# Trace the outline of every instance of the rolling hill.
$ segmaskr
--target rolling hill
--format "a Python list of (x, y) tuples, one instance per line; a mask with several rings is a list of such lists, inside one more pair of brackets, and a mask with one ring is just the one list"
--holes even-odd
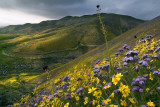
[[(44, 73), (28, 82), (40, 85), (34, 89), (33, 93), (24, 97), (17, 103), (10, 106), (21, 105), (34, 105), (34, 104), (42, 106), (46, 105), (49, 106), (77, 106), (81, 105), (90, 106), (97, 105), (108, 106), (112, 106), (116, 107), (120, 105), (124, 106), (129, 105), (137, 107), (140, 106), (158, 106), (159, 104), (159, 77), (156, 73), (160, 71), (159, 64), (159, 48), (160, 30), (159, 32), (160, 24), (160, 16), (150, 21), (144, 23), (135, 28), (132, 29), (109, 41), (109, 46), (112, 57), (114, 61), (119, 62), (117, 65), (120, 69), (116, 68), (112, 71), (113, 74), (105, 68), (104, 70), (104, 64), (110, 63), (106, 59), (107, 56), (105, 43), (103, 44), (68, 63), (59, 68), (53, 69), (50, 67), (49, 72)], [(125, 44), (131, 46), (131, 50), (125, 50), (116, 58), (114, 53)], [(135, 54), (131, 54), (135, 52), (138, 58), (127, 62), (128, 65), (123, 65), (125, 61), (123, 61), (124, 57), (130, 57), (135, 58)], [(151, 34), (153, 38), (143, 41), (145, 37), (150, 37)], [(96, 68), (100, 68), (100, 71), (96, 71)], [(142, 61), (146, 62), (145, 65), (141, 63)], [(100, 63), (95, 64), (99, 59)], [(156, 71), (151, 71), (154, 69), (159, 69)], [(36, 101), (38, 97), (41, 100)], [(125, 99), (123, 102), (122, 104), (122, 98)], [(154, 40), (159, 40), (155, 43)], [(94, 72), (92, 71), (94, 66)], [(138, 87), (138, 90), (134, 89)], [(143, 59), (145, 54), (145, 59)], [(148, 61), (147, 63), (146, 58)]]
[[(35, 59), (41, 59), (38, 61), (44, 63), (44, 65), (54, 62), (55, 63), (59, 62), (61, 63), (65, 63), (76, 58), (81, 55), (98, 46), (103, 44), (104, 42), (104, 38), (101, 30), (99, 21), (96, 14), (92, 15), (87, 15), (79, 17), (77, 16), (68, 16), (63, 18), (59, 20), (54, 20), (44, 21), (40, 23), (36, 24), (32, 24), (28, 23), (23, 25), (12, 25), (2, 28), (0, 28), (0, 32), (1, 46), (3, 49), (3, 54), (8, 56), (22, 58), (30, 60)], [(102, 16), (106, 28), (109, 34), (108, 39), (109, 40), (110, 40), (128, 30), (135, 27), (145, 21), (128, 16), (115, 14), (107, 14), (103, 13)]]
[[(160, 16), (159, 16), (150, 21), (148, 21), (142, 24), (137, 27), (130, 30), (124, 33), (117, 37), (116, 37), (109, 41), (109, 45), (110, 51), (112, 55), (112, 57), (114, 57), (114, 53), (118, 51), (117, 49), (121, 47), (125, 44), (127, 44), (133, 48), (138, 41), (139, 40), (143, 39), (146, 35), (152, 35), (155, 40), (158, 39), (160, 39), (160, 30), (159, 32), (160, 24)], [(100, 59), (100, 60), (105, 58), (107, 57), (106, 48), (105, 44), (102, 44), (102, 45), (90, 51), (70, 62), (66, 64), (61, 67), (55, 69), (51, 69), (50, 71), (51, 75), (51, 79), (52, 78), (55, 80), (62, 77), (63, 76), (68, 73), (70, 73), (74, 72), (74, 68), (79, 69), (83, 66), (86, 65), (86, 67), (90, 67), (93, 65), (95, 65), (95, 61)], [(47, 73), (45, 73), (37, 77), (30, 81), (30, 82), (35, 83), (40, 83), (40, 84), (47, 81)]]
[[(92, 59), (96, 58), (97, 54), (100, 52), (97, 50), (102, 48), (97, 48), (105, 42), (101, 29), (97, 15), (86, 15), (79, 17), (73, 17), (71, 16), (65, 17), (59, 20), (48, 21), (44, 21), (38, 24), (33, 24), (15, 25), (11, 25), (0, 29), (0, 65), (0, 75), (1, 73), (0, 80), (1, 78), (0, 85), (0, 90), (2, 90), (0, 94), (6, 93), (6, 99), (5, 104), (10, 104), (17, 99), (22, 95), (30, 92), (30, 86), (39, 83), (45, 82), (47, 78), (46, 79), (46, 75), (42, 69), (44, 65), (49, 65), (49, 69), (52, 70), (52, 78), (59, 77), (59, 73), (64, 74), (66, 70), (71, 70), (72, 67), (78, 64), (86, 63)], [(106, 26), (109, 35), (108, 40), (110, 41), (119, 35), (143, 23), (145, 21), (128, 16), (112, 14), (102, 14), (103, 21)], [(90, 50), (90, 52), (83, 56), (75, 60), (76, 61), (69, 62), (70, 61), (82, 55)], [(61, 66), (68, 62), (70, 63), (63, 66)], [(20, 88), (24, 89), (16, 90)], [(95, 48), (95, 50), (91, 50)]]

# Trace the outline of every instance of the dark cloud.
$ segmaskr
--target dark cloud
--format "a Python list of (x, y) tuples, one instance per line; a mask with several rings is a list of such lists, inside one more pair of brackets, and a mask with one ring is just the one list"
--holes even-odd
[(28, 13), (33, 14), (44, 16), (50, 18), (60, 18), (69, 15), (78, 15), (91, 14), (96, 13), (96, 5), (99, 4), (101, 5), (102, 11), (102, 12), (111, 13), (115, 13), (128, 15), (133, 16), (137, 18), (146, 19), (151, 19), (159, 15), (160, 15), (160, 8), (159, 3), (160, 5), (160, 0), (1, 0), (0, 4), (0, 8), (7, 9), (13, 9)]

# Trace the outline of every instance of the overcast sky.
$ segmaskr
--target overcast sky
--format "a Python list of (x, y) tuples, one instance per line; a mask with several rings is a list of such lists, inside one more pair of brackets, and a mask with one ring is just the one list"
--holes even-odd
[(142, 19), (149, 20), (156, 17), (160, 15), (160, 0), (0, 0), (0, 26), (3, 26), (16, 24), (33, 23), (37, 23), (44, 20), (52, 20), (61, 18), (69, 15), (72, 16), (91, 14), (95, 14), (96, 12), (96, 6), (98, 3), (101, 7), (101, 11), (105, 13), (114, 13), (128, 15), (138, 18)]

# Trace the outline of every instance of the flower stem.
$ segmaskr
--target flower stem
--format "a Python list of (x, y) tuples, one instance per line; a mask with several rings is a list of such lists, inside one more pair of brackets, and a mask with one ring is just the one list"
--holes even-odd
[(110, 65), (109, 70), (109, 74), (112, 69), (113, 71), (112, 67), (112, 63), (111, 60), (110, 53), (108, 45), (107, 36), (107, 31), (106, 31), (103, 23), (101, 17), (100, 13), (100, 9), (98, 7), (98, 15), (102, 29), (105, 39), (106, 47), (109, 59)]

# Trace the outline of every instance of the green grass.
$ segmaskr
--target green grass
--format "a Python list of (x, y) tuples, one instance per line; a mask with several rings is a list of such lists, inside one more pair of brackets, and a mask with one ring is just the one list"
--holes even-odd
[[(113, 55), (117, 50), (117, 49), (121, 47), (125, 44), (127, 44), (133, 48), (136, 43), (139, 39), (144, 38), (144, 34), (146, 34), (146, 33), (151, 35), (155, 38), (153, 39), (159, 39), (160, 37), (159, 29), (160, 25), (160, 22), (156, 20), (159, 20), (159, 18), (155, 19), (154, 19), (139, 26), (130, 30), (115, 38), (109, 41), (109, 48), (112, 56), (115, 56)], [(66, 64), (61, 67), (54, 69), (50, 71), (51, 75), (52, 78), (55, 79), (59, 78), (63, 75), (64, 75), (66, 71), (74, 72), (73, 71), (73, 70), (75, 66), (80, 67), (85, 64), (90, 67), (90, 66), (94, 64), (95, 61), (94, 60), (98, 59), (102, 59), (107, 56), (105, 44), (102, 45), (92, 50), (70, 62)], [(31, 81), (29, 82), (38, 83), (36, 82), (42, 83), (46, 81), (47, 81), (47, 74), (43, 73), (45, 74), (43, 74)], [(134, 36), (138, 36), (137, 37), (135, 40)], [(152, 30), (149, 29), (154, 29), (154, 33)], [(156, 23), (156, 27), (155, 25)]]
[[(16, 70), (10, 70), (8, 75), (4, 76), (0, 76), (0, 82), (2, 90), (8, 95), (6, 99), (10, 99), (8, 103), (6, 100), (6, 104), (9, 104), (16, 100), (18, 100), (22, 94), (26, 94), (30, 92), (25, 90), (34, 84), (45, 82), (47, 78), (45, 73), (43, 73), (42, 67), (48, 64), (51, 71), (52, 78), (57, 78), (65, 72), (63, 69), (70, 70), (72, 71), (72, 67), (78, 64), (82, 64), (87, 63), (92, 60), (92, 61), (97, 57), (101, 56), (102, 53), (98, 53), (99, 48), (92, 50), (90, 50), (96, 47), (91, 47), (88, 45), (100, 45), (104, 43), (103, 35), (98, 22), (97, 21), (97, 15), (90, 15), (92, 16), (72, 17), (66, 17), (58, 21), (49, 21), (43, 22), (39, 24), (28, 24), (17, 26), (11, 26), (4, 28), (0, 29), (0, 33), (7, 33), (5, 34), (0, 34), (0, 64), (6, 64), (10, 66), (14, 64), (23, 63), (28, 63), (28, 62), (33, 64), (33, 68), (30, 69), (28, 68), (21, 70), (20, 69)], [(103, 18), (109, 21), (105, 21), (105, 24), (110, 26), (105, 27), (109, 30), (109, 36), (108, 40), (111, 40), (120, 34), (136, 26), (144, 21), (132, 18), (132, 17), (128, 18), (125, 16), (121, 16), (109, 14), (109, 16), (104, 14)], [(127, 18), (125, 23), (128, 23), (128, 26), (124, 25), (122, 29), (118, 27), (116, 29), (115, 26), (121, 26), (122, 22), (110, 22), (111, 18), (113, 20), (122, 19), (125, 17)], [(21, 73), (28, 73), (28, 75), (22, 76), (19, 81), (17, 79)], [(89, 51), (90, 52), (83, 56), (82, 56), (74, 61), (68, 62)], [(6, 56), (2, 54), (2, 50), (3, 51), (10, 55), (16, 55), (12, 57)], [(41, 56), (44, 58), (32, 59), (28, 58), (24, 59), (26, 57), (37, 57)], [(131, 20), (132, 23), (136, 23), (134, 26), (129, 24), (131, 23), (127, 20)], [(16, 96), (15, 98), (9, 96)], [(22, 83), (25, 82), (26, 86)], [(70, 62), (67, 64), (64, 63)], [(115, 19), (112, 17), (116, 17)], [(100, 47), (104, 47), (103, 45)], [(7, 83), (11, 82), (11, 84)], [(83, 44), (84, 46), (80, 45)]]
[[(105, 102), (107, 106), (111, 104), (122, 105), (122, 99), (126, 101), (127, 106), (131, 105), (135, 107), (138, 107), (144, 104), (149, 105), (147, 102), (152, 101), (157, 107), (159, 104), (159, 90), (156, 88), (160, 86), (158, 75), (153, 75), (150, 68), (155, 66), (158, 71), (160, 70), (159, 66), (160, 62), (159, 63), (159, 58), (152, 58), (152, 55), (158, 54), (158, 52), (154, 52), (148, 53), (148, 49), (152, 49), (153, 47), (157, 47), (159, 42), (151, 42), (147, 44), (149, 42), (138, 42), (141, 38), (145, 38), (146, 34), (152, 35), (155, 41), (160, 39), (160, 31), (159, 33), (160, 21), (155, 21), (160, 19), (159, 17), (141, 25), (109, 41), (109, 47), (112, 57), (114, 63), (116, 61), (122, 64), (117, 64), (117, 67), (123, 67), (122, 70), (115, 69), (114, 72), (107, 72), (104, 70), (100, 70), (99, 74), (107, 74), (107, 77), (95, 77), (93, 71), (92, 65), (100, 66), (110, 62), (104, 61), (107, 55), (105, 44), (102, 45), (92, 50), (72, 61), (56, 69), (52, 68), (47, 72), (35, 78), (30, 81), (32, 83), (39, 83), (39, 86), (35, 88), (31, 99), (39, 98), (39, 97), (43, 96), (44, 100), (35, 103), (42, 106), (63, 106), (69, 104), (69, 106), (90, 106), (87, 99), (86, 103), (87, 105), (84, 104), (86, 98), (97, 101), (96, 105), (103, 105), (104, 100), (108, 99), (113, 100), (108, 104)], [(136, 61), (128, 62), (128, 66), (123, 66), (123, 59), (126, 55), (124, 54), (129, 50), (124, 50), (118, 57), (114, 58), (114, 53), (118, 51), (117, 49), (123, 46), (124, 44), (128, 44), (134, 51), (138, 51), (138, 58), (142, 59), (143, 52), (145, 49), (145, 53), (149, 55), (151, 61), (148, 61), (149, 67), (143, 66)], [(138, 83), (143, 89), (143, 92), (138, 91), (134, 92), (130, 91), (136, 86), (131, 86), (132, 81), (139, 76), (143, 77), (144, 73), (146, 75), (143, 86)], [(47, 94), (43, 93), (49, 89), (53, 89), (53, 85), (59, 88), (54, 90), (59, 96), (57, 97), (53, 97), (53, 100), (49, 99), (53, 93)], [(104, 79), (108, 83), (109, 81), (113, 83), (110, 88), (104, 90), (104, 84), (105, 86)], [(109, 97), (115, 89), (119, 89), (120, 93), (113, 96), (114, 98)], [(65, 83), (68, 82), (69, 84), (66, 89), (62, 89), (61, 85)], [(25, 101), (29, 103), (28, 98), (31, 95), (27, 95), (22, 102)], [(70, 77), (70, 80), (61, 80), (66, 75)], [(70, 93), (72, 97), (71, 99), (66, 99), (66, 94), (68, 97)], [(78, 89), (83, 87), (84, 95), (82, 91), (78, 92)], [(95, 61), (100, 59), (100, 63), (95, 65)], [(82, 81), (77, 81), (78, 76), (82, 78)], [(88, 92), (95, 87), (96, 87), (94, 91), (90, 93)], [(83, 97), (79, 97), (78, 96), (78, 93), (83, 94)], [(38, 95), (37, 92), (42, 92), (44, 95)], [(128, 71), (127, 75), (122, 73), (127, 70)], [(101, 87), (96, 86), (100, 81)], [(51, 76), (52, 80), (48, 79), (48, 74), (50, 74), (49, 79)], [(147, 88), (151, 88), (149, 92), (146, 91)], [(131, 103), (130, 97), (131, 99), (136, 103)], [(90, 86), (85, 84), (91, 82)], [(132, 67), (138, 67), (138, 70)], [(14, 103), (18, 106), (20, 103)], [(77, 96), (80, 99), (77, 101)], [(113, 75), (112, 80), (110, 77)], [(118, 84), (114, 84), (118, 81)], [(92, 101), (92, 107), (94, 105)], [(152, 94), (149, 93), (151, 90)], [(57, 83), (58, 85), (53, 84)], [(122, 97), (125, 96), (127, 97)]]

